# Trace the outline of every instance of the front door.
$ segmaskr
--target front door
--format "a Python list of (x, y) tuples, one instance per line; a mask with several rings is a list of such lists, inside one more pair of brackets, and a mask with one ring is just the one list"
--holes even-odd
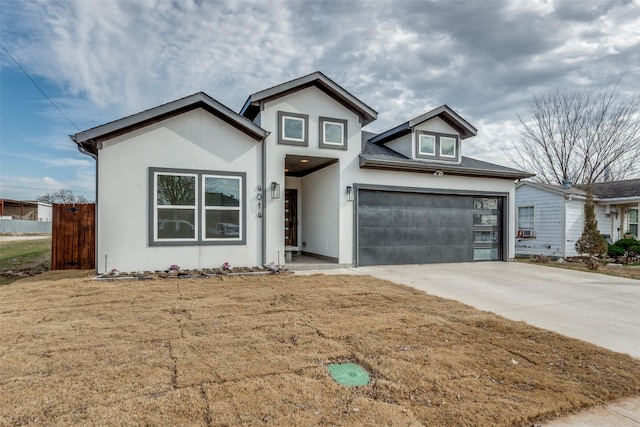
[(297, 228), (298, 224), (297, 215), (297, 190), (293, 189), (285, 189), (285, 216), (284, 220), (285, 246), (297, 246), (298, 244)]

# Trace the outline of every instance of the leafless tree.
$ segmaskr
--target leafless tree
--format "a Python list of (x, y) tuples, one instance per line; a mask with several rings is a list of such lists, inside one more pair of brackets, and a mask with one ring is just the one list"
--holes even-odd
[(37, 198), (37, 201), (47, 203), (58, 203), (62, 204), (83, 203), (90, 203), (84, 196), (74, 194), (72, 190), (62, 189), (55, 192), (47, 193)]
[(618, 96), (618, 83), (601, 89), (581, 90), (553, 88), (543, 93), (534, 95), (529, 107), (528, 117), (519, 117), (523, 130), (519, 143), (514, 144), (516, 153), (514, 160), (521, 167), (537, 174), (536, 180), (552, 184), (561, 184), (565, 179), (577, 184), (583, 184), (628, 178), (640, 172), (640, 95), (636, 93), (624, 99)]

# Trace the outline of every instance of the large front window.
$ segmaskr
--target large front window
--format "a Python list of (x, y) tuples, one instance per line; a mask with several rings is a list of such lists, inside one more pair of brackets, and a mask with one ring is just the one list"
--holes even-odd
[(225, 244), (244, 243), (244, 213), (245, 173), (236, 173), (182, 170), (150, 168), (150, 199), (151, 223), (149, 241), (151, 245)]

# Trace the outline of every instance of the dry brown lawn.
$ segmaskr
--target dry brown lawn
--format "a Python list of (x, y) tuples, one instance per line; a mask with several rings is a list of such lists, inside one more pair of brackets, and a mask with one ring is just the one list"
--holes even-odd
[[(47, 425), (295, 425), (492, 426), (529, 425), (581, 408), (640, 393), (640, 360), (504, 318), (409, 288), (364, 276), (301, 276), (290, 275), (144, 281), (96, 282), (83, 273), (52, 272), (0, 287), (0, 425), (42, 424)], [(369, 386), (349, 388), (338, 384), (328, 375), (327, 362), (356, 361), (372, 374)]]

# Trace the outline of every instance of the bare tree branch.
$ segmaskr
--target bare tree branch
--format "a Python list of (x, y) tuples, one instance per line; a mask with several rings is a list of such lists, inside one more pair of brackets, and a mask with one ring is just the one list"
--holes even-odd
[(523, 129), (519, 142), (515, 144), (516, 152), (514, 160), (521, 167), (536, 173), (536, 180), (559, 185), (567, 178), (575, 183), (588, 183), (624, 179), (640, 173), (640, 94), (633, 94), (623, 99), (619, 96), (617, 83), (600, 90), (572, 90), (564, 88), (552, 88), (541, 94), (535, 94), (530, 102), (528, 117), (518, 117)]

